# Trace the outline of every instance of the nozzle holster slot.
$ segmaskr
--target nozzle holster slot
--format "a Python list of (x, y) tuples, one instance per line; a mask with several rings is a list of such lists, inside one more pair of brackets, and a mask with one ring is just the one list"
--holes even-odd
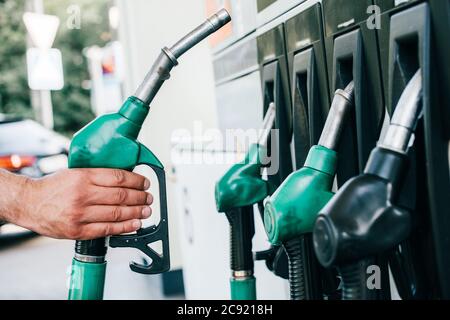
[[(442, 18), (450, 14), (448, 2), (431, 0), (426, 3), (413, 2), (402, 8), (388, 8), (381, 17), (384, 28), (378, 31), (387, 105), (388, 112), (392, 114), (401, 93), (414, 72), (418, 68), (422, 69), (423, 116), (418, 123), (413, 147), (409, 153), (410, 167), (405, 179), (398, 204), (407, 207), (413, 212), (414, 226), (410, 237), (404, 245), (413, 248), (392, 255), (398, 261), (391, 261), (391, 265), (398, 264), (408, 265), (410, 284), (402, 289), (406, 297), (420, 298), (433, 297), (446, 298), (450, 297), (450, 277), (447, 271), (450, 267), (450, 257), (447, 249), (450, 245), (450, 240), (446, 235), (450, 227), (450, 217), (442, 212), (448, 212), (450, 188), (450, 178), (448, 157), (448, 130), (445, 126), (449, 95), (447, 87), (443, 88), (449, 76), (448, 56), (442, 61), (442, 55), (448, 45), (448, 41), (435, 41), (442, 37), (443, 28), (448, 22), (448, 18)], [(397, 285), (403, 281), (398, 274), (394, 273)], [(426, 262), (434, 260), (435, 264)], [(414, 289), (413, 295), (410, 288)]]
[(258, 59), (261, 68), (262, 86), (264, 98), (263, 105), (263, 113), (265, 114), (270, 105), (274, 102), (276, 110), (276, 116), (274, 129), (278, 129), (278, 141), (269, 141), (268, 144), (269, 155), (274, 158), (270, 152), (276, 152), (276, 157), (278, 157), (279, 169), (277, 174), (269, 176), (269, 182), (275, 187), (279, 186), (284, 179), (292, 172), (292, 161), (290, 144), (292, 136), (292, 117), (288, 71), (285, 53), (284, 27), (282, 24), (257, 37)]
[[(329, 74), (330, 96), (338, 89), (343, 89), (350, 81), (354, 80), (354, 110), (350, 116), (350, 125), (343, 131), (338, 149), (339, 159), (337, 174), (337, 182), (339, 189), (351, 178), (362, 173), (372, 150), (376, 146), (384, 119), (385, 109), (382, 83), (381, 78), (377, 34), (375, 29), (369, 29), (367, 17), (367, 8), (373, 5), (373, 1), (369, 0), (363, 1), (341, 0), (323, 0), (325, 33), (325, 42)], [(389, 282), (386, 259), (382, 256), (378, 256), (375, 263), (380, 266), (382, 275), (382, 290), (377, 290), (377, 298), (386, 299), (390, 297)]]
[(310, 147), (318, 143), (328, 112), (330, 103), (323, 31), (322, 6), (317, 3), (287, 21), (285, 27), (286, 31), (287, 51), (289, 67), (292, 71), (291, 78), (292, 111), (293, 129), (294, 162), (297, 170), (301, 168), (306, 160)]

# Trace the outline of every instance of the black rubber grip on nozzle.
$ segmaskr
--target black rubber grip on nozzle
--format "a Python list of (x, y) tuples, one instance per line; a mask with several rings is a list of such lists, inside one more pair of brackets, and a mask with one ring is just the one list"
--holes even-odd
[(226, 213), (230, 226), (230, 266), (232, 271), (242, 271), (253, 270), (254, 265), (252, 247), (252, 240), (255, 233), (253, 207), (250, 206), (249, 207), (245, 207), (234, 209)]
[(75, 246), (75, 252), (78, 254), (88, 256), (96, 256), (98, 257), (105, 256), (107, 251), (106, 240), (105, 238), (99, 238), (101, 239), (88, 240), (76, 241)]

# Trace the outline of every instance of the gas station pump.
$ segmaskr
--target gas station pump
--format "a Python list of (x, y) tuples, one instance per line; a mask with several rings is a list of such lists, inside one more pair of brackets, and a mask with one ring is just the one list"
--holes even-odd
[(423, 116), (420, 120), (415, 135), (415, 143), (409, 153), (409, 168), (397, 202), (414, 213), (415, 222), (409, 238), (391, 253), (389, 263), (400, 294), (405, 299), (450, 298), (450, 279), (447, 271), (450, 267), (450, 257), (447, 252), (450, 242), (447, 234), (450, 227), (450, 218), (442, 212), (448, 212), (450, 187), (448, 117), (448, 84), (449, 70), (448, 59), (443, 57), (448, 51), (448, 42), (441, 38), (447, 32), (449, 8), (448, 1), (428, 1), (412, 0), (402, 3), (384, 0), (375, 0), (382, 10), (381, 19), (383, 28), (378, 30), (386, 106), (389, 114), (393, 114), (399, 98), (404, 88), (417, 69), (422, 69), (423, 91)]
[[(450, 11), (448, 2), (433, 0), (394, 1), (390, 0), (325, 0), (305, 2), (283, 16), (278, 16), (216, 54), (215, 70), (221, 97), (235, 103), (223, 102), (219, 114), (234, 113), (229, 107), (241, 106), (242, 101), (253, 95), (253, 82), (261, 80), (262, 105), (239, 110), (240, 119), (223, 120), (250, 123), (265, 113), (264, 129), (276, 128), (280, 135), (276, 138), (264, 136), (248, 149), (244, 162), (232, 166), (216, 184), (215, 198), (218, 211), (226, 214), (230, 227), (231, 300), (256, 300), (255, 260), (265, 260), (269, 270), (289, 281), (292, 300), (329, 299), (342, 287), (342, 299), (390, 299), (390, 271), (401, 298), (449, 297), (450, 283), (447, 273), (450, 257), (446, 252), (450, 244), (447, 234), (450, 219), (442, 213), (449, 206), (446, 197), (450, 191), (448, 105), (439, 101), (449, 101), (445, 89), (450, 74), (445, 59), (448, 48), (442, 37)], [(168, 237), (164, 169), (153, 153), (136, 140), (141, 126), (149, 111), (148, 107), (182, 54), (231, 20), (226, 11), (221, 11), (169, 49), (165, 48), (135, 95), (127, 100), (118, 113), (99, 118), (80, 131), (73, 139), (69, 161), (72, 168), (106, 167), (132, 170), (139, 164), (150, 166), (158, 176), (161, 200), (161, 220), (158, 225), (140, 230), (135, 234), (88, 241), (76, 241), (69, 299), (102, 299), (107, 247), (136, 247), (152, 259), (150, 266), (131, 263), (132, 271), (149, 274), (164, 272), (169, 268)], [(252, 240), (255, 234), (254, 206), (264, 213), (264, 226), (272, 246), (270, 250), (252, 254)], [(275, 151), (281, 165), (278, 172), (263, 179), (263, 154), (266, 149)], [(367, 8), (374, 4), (381, 8), (382, 30), (370, 29), (367, 24)], [(381, 270), (381, 288), (369, 290), (366, 283), (367, 267), (376, 265)], [(230, 98), (229, 93), (246, 84), (249, 94)], [(148, 245), (162, 240), (162, 255), (157, 254)], [(430, 68), (433, 58), (440, 68)], [(388, 127), (382, 134), (383, 119)]]
[[(338, 151), (339, 156), (337, 172), (337, 189), (341, 188), (348, 180), (362, 173), (372, 150), (376, 146), (385, 117), (385, 105), (378, 48), (377, 30), (369, 28), (367, 21), (368, 17), (367, 9), (374, 4), (372, 0), (357, 1), (347, 0), (322, 0), (325, 31), (325, 41), (330, 89), (332, 93), (338, 88), (343, 88), (349, 81), (354, 81), (354, 107), (350, 116), (350, 124), (344, 129)], [(389, 280), (389, 273), (387, 267), (387, 257), (378, 255), (375, 259), (382, 270), (381, 289), (371, 292), (380, 299), (390, 299)]]

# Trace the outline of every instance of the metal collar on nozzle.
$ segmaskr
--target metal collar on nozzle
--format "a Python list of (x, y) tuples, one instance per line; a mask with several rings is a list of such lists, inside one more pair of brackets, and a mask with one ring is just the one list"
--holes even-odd
[(421, 102), (422, 94), (422, 77), (420, 68), (409, 82), (402, 94), (396, 108), (388, 130), (382, 142), (379, 143), (379, 147), (405, 154), (407, 153), (411, 144), (411, 140), (414, 136), (418, 121), (423, 114), (423, 110)]

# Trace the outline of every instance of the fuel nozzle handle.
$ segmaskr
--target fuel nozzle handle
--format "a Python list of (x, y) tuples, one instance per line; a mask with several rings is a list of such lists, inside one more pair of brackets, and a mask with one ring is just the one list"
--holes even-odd
[(164, 82), (170, 78), (170, 72), (174, 67), (178, 65), (178, 58), (207, 37), (217, 31), (231, 21), (231, 17), (225, 9), (222, 9), (208, 19), (180, 40), (174, 45), (170, 49), (166, 47), (162, 49), (162, 51), (142, 83), (136, 91), (134, 96), (149, 106)]
[(349, 113), (354, 104), (353, 102), (354, 98), (354, 83), (355, 82), (351, 81), (344, 90), (338, 89), (335, 94), (333, 100), (321, 137), (318, 144), (331, 150), (335, 150), (340, 139), (340, 136), (344, 128), (344, 124)]

